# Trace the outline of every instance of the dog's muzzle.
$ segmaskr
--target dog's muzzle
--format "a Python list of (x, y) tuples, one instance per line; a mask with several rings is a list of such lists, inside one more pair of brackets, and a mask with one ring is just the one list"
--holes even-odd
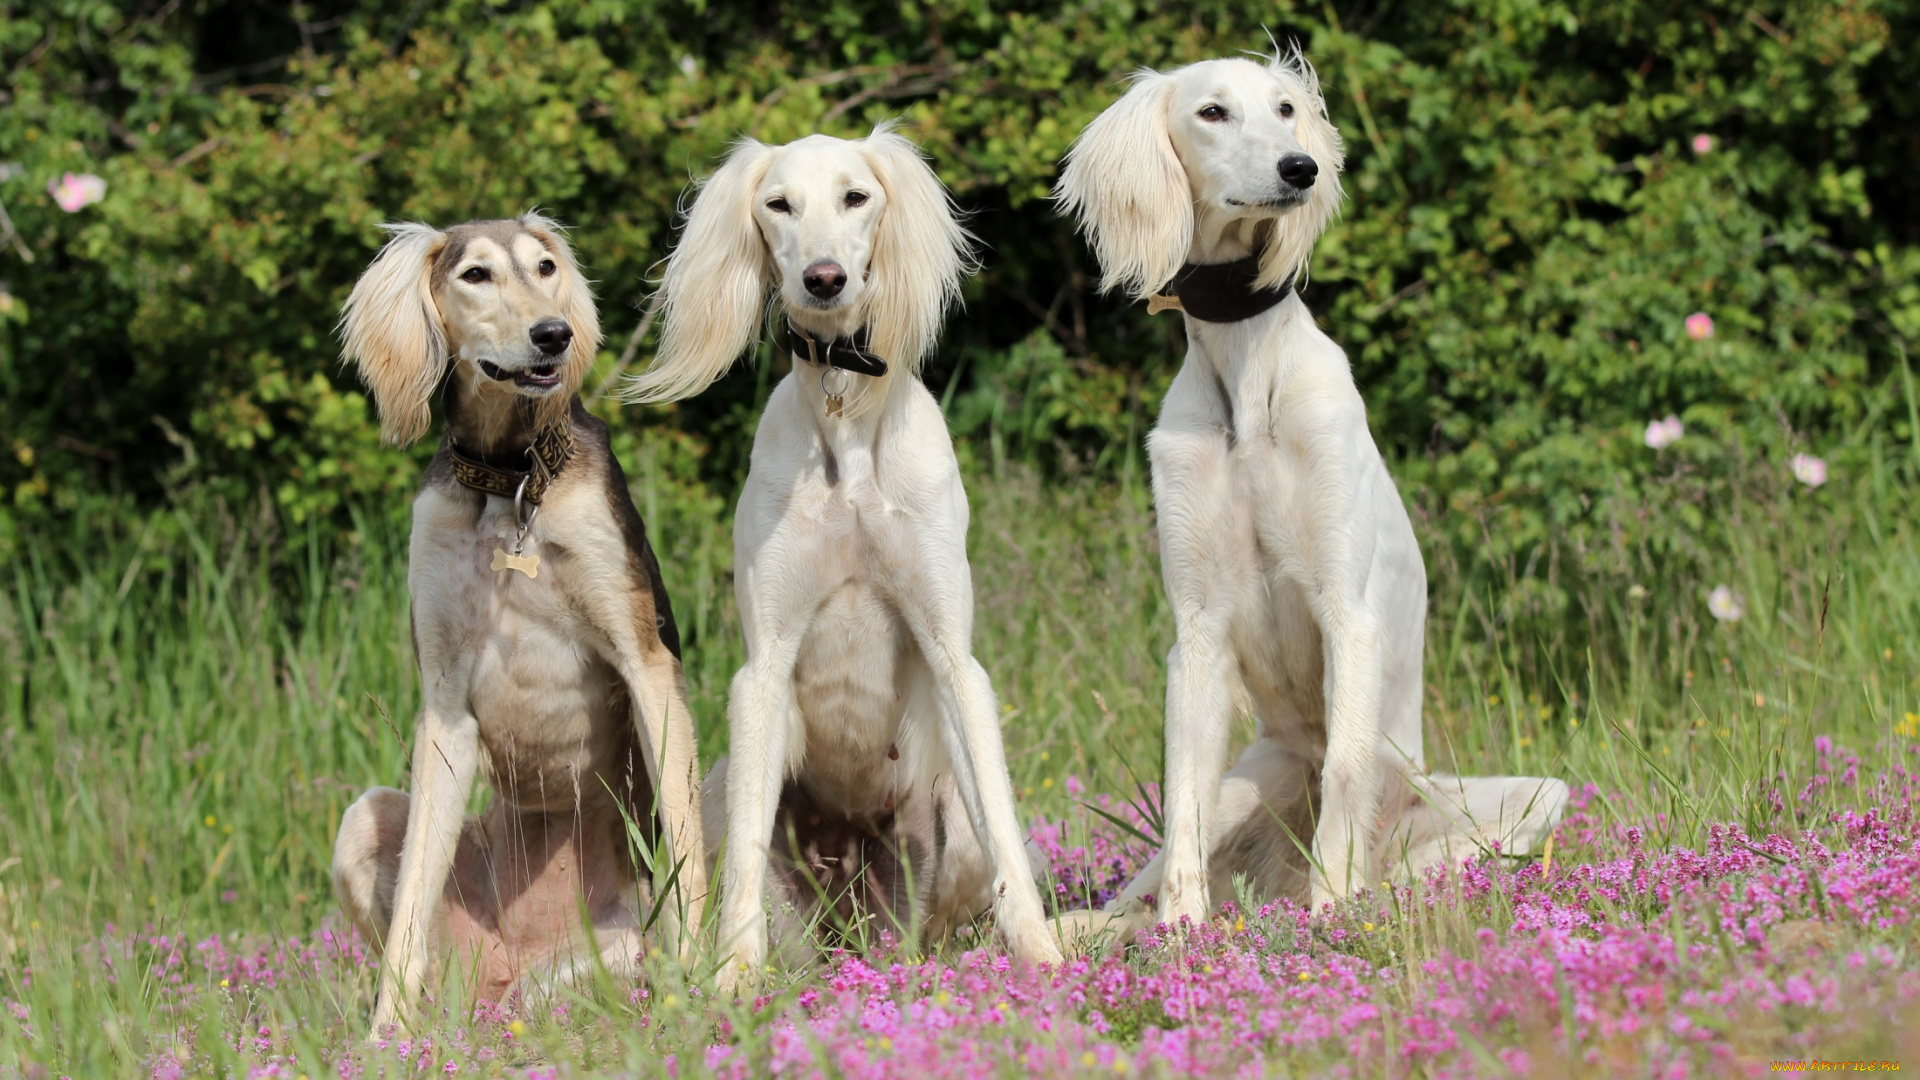
[(558, 369), (561, 355), (570, 347), (574, 336), (572, 328), (563, 319), (545, 319), (529, 329), (529, 340), (543, 357), (552, 358), (514, 370), (508, 370), (483, 359), (478, 362), (482, 372), (495, 381), (511, 381), (523, 388), (546, 390), (559, 385), (561, 378)]

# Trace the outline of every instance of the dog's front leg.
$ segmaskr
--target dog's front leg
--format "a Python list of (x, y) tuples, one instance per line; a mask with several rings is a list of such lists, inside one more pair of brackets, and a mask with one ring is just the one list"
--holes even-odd
[[(693, 718), (687, 705), (680, 665), (665, 647), (656, 642), (649, 656), (636, 646), (620, 665), (638, 706), (636, 716), (645, 749), (646, 766), (654, 783), (667, 850), (667, 864), (656, 869), (654, 884), (655, 905), (663, 905), (660, 923), (664, 940), (675, 943), (682, 961), (689, 960), (708, 892), (707, 870), (700, 812), (698, 762)], [(673, 896), (664, 887), (677, 874)]]
[(1329, 602), (1321, 617), (1325, 654), (1325, 695), (1328, 702), (1326, 754), (1322, 769), (1320, 818), (1314, 835), (1311, 898), (1315, 906), (1346, 897), (1364, 884), (1379, 787), (1379, 715), (1384, 684), (1378, 628), (1362, 597), (1329, 590)]
[[(954, 777), (974, 831), (986, 848), (993, 866), (993, 899), (996, 923), (1014, 956), (1022, 961), (1060, 963), (1062, 954), (1048, 927), (1018, 821), (991, 679), (970, 653), (970, 622), (932, 597), (919, 613), (910, 612), (917, 639), (935, 679), (942, 718), (942, 737), (954, 770)], [(968, 573), (963, 554), (955, 560), (962, 574)], [(964, 589), (959, 596), (969, 611), (971, 598)]]
[(415, 735), (412, 800), (395, 889), (393, 922), (387, 933), (378, 998), (372, 1018), (375, 1035), (391, 1023), (406, 1029), (415, 1019), (415, 1010), (430, 968), (434, 921), (454, 858), (476, 774), (479, 752), (478, 723), (450, 687), (465, 687), (465, 679), (424, 678), (428, 699)]
[(1162, 790), (1164, 831), (1159, 902), (1159, 920), (1176, 925), (1183, 919), (1202, 923), (1211, 911), (1207, 863), (1214, 837), (1213, 818), (1225, 761), (1232, 708), (1226, 606), (1193, 603), (1177, 619), (1177, 641), (1169, 653), (1165, 730), (1165, 782)]
[(767, 955), (768, 933), (765, 903), (769, 849), (782, 786), (788, 774), (793, 702), (792, 680), (801, 634), (785, 639), (763, 634), (764, 651), (754, 652), (732, 681), (729, 698), (730, 756), (726, 793), (727, 827), (719, 934), (721, 961), (715, 984), (722, 994), (734, 994), (757, 981)]

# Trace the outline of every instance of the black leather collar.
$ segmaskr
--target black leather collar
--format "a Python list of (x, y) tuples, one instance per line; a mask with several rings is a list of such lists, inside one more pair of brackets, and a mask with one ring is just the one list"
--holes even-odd
[(1238, 260), (1217, 264), (1185, 264), (1174, 278), (1169, 291), (1179, 299), (1181, 310), (1202, 322), (1227, 323), (1242, 321), (1263, 313), (1282, 302), (1293, 289), (1293, 277), (1270, 289), (1256, 289), (1254, 285), (1260, 274), (1260, 252)]
[(564, 421), (548, 427), (535, 437), (531, 445), (515, 456), (515, 466), (497, 463), (483, 455), (472, 455), (461, 450), (449, 436), (447, 443), (456, 479), (463, 485), (483, 493), (510, 498), (517, 496), (536, 506), (573, 453), (573, 445), (568, 424)]
[(887, 362), (869, 352), (869, 331), (864, 326), (852, 337), (821, 341), (782, 317), (775, 327), (775, 343), (777, 347), (805, 361), (873, 377), (885, 376), (888, 370)]

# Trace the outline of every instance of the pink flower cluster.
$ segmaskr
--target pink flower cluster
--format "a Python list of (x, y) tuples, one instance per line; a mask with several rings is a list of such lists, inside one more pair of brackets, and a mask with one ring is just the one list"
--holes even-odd
[[(1557, 831), (1554, 862), (1489, 857), (1314, 912), (1283, 901), (1245, 912), (1226, 906), (1209, 923), (1148, 931), (1134, 945), (1042, 970), (1017, 969), (997, 948), (920, 957), (886, 944), (869, 955), (834, 954), (818, 972), (740, 1012), (714, 1006), (695, 988), (637, 987), (638, 1029), (660, 1045), (670, 1075), (736, 1077), (1265, 1076), (1281, 1061), (1288, 1075), (1559, 1076), (1574, 1068), (1659, 1076), (1747, 1075), (1756, 1059), (1831, 1056), (1837, 1047), (1864, 1045), (1920, 1015), (1920, 972), (1911, 959), (1920, 908), (1920, 825), (1914, 776), (1900, 764), (1870, 778), (1857, 758), (1822, 737), (1810, 776), (1775, 777), (1754, 821), (1684, 826), (1661, 815), (1622, 824), (1625, 802), (1584, 787)], [(303, 1035), (291, 1021), (267, 1022), (248, 1002), (313, 979), (350, 998), (370, 987), (371, 957), (354, 936), (323, 932), (311, 940), (252, 943), (110, 933), (95, 946), (98, 963), (161, 984), (163, 1002), (191, 992), (216, 995), (234, 1019), (216, 1036), (259, 1077), (307, 1075), (501, 1075), (527, 1031), (528, 1005), (485, 1005), (420, 1037), (361, 1043), (354, 1009)], [(1089, 809), (1039, 824), (1033, 829), (1064, 909), (1102, 901), (1147, 857), (1149, 845)], [(178, 1000), (179, 1038), (150, 1048), (153, 1080), (204, 1073), (204, 1005)], [(1098, 798), (1087, 803), (1147, 833), (1153, 792), (1143, 789), (1140, 806)], [(36, 1022), (24, 1005), (0, 1000), (0, 1029)], [(318, 1036), (332, 1047), (318, 1063), (296, 1053)], [(515, 1076), (586, 1075), (547, 1065)], [(576, 1022), (559, 1002), (548, 1019), (563, 1027)], [(1920, 747), (1899, 745), (1896, 761), (1920, 760)]]
[[(1100, 812), (1125, 822), (1137, 835), (1128, 835), (1105, 819), (1091, 814), (1080, 815), (1084, 828), (1074, 829), (1068, 820), (1052, 821), (1037, 819), (1030, 832), (1030, 842), (1047, 859), (1054, 910), (1059, 911), (1103, 907), (1112, 900), (1152, 854), (1151, 846), (1138, 837), (1157, 835), (1146, 816), (1145, 807), (1159, 805), (1158, 785), (1143, 785), (1139, 802), (1121, 800), (1102, 794), (1089, 803)], [(1068, 776), (1065, 784), (1069, 794), (1078, 795), (1083, 788), (1077, 777)], [(1072, 838), (1076, 832), (1081, 836), (1078, 844)]]
[[(1147, 937), (1133, 954), (1071, 961), (1058, 971), (1020, 972), (999, 955), (972, 951), (950, 964), (841, 956), (821, 985), (769, 1013), (754, 1036), (713, 1045), (702, 1064), (721, 1076), (976, 1077), (1014, 1075), (1161, 1075), (1260, 1076), (1275, 1056), (1328, 1075), (1374, 1075), (1428, 1062), (1439, 1076), (1559, 1074), (1569, 1045), (1591, 1066), (1629, 1056), (1646, 1074), (1675, 1075), (1730, 1070), (1735, 1063), (1728, 1016), (1797, 1017), (1804, 1030), (1781, 1036), (1810, 1055), (1837, 1032), (1891, 1022), (1920, 1000), (1920, 975), (1889, 945), (1824, 957), (1825, 932), (1792, 934), (1804, 926), (1884, 932), (1910, 926), (1920, 907), (1920, 857), (1910, 785), (1902, 774), (1897, 809), (1832, 813), (1828, 843), (1810, 833), (1753, 835), (1738, 825), (1712, 825), (1701, 848), (1650, 849), (1647, 829), (1602, 827), (1591, 787), (1562, 831), (1562, 854), (1550, 878), (1536, 862), (1478, 861), (1420, 884), (1376, 893), (1348, 910), (1312, 912), (1282, 903)], [(1399, 962), (1416, 937), (1449, 927), (1458, 940), (1410, 967)], [(1067, 860), (1056, 876), (1083, 873), (1089, 847), (1054, 847)], [(1822, 756), (1836, 784), (1858, 765)]]

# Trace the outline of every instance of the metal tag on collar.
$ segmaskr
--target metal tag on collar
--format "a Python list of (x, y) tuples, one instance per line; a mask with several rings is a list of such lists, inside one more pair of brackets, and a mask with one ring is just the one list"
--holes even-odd
[[(826, 398), (827, 416), (835, 418), (842, 416), (844, 404), (844, 393), (851, 380), (851, 375), (844, 370), (831, 366), (825, 366), (821, 374), (821, 389)], [(837, 388), (831, 389), (827, 386), (829, 377), (836, 374), (840, 377)]]
[(514, 515), (518, 530), (511, 553), (496, 546), (490, 567), (493, 572), (508, 570), (517, 571), (532, 579), (537, 579), (541, 559), (539, 555), (522, 556), (522, 552), (531, 526), (539, 511), (539, 503), (533, 503), (531, 511), (523, 511), (525, 491), (532, 476), (530, 472), (521, 481), (514, 494)]

